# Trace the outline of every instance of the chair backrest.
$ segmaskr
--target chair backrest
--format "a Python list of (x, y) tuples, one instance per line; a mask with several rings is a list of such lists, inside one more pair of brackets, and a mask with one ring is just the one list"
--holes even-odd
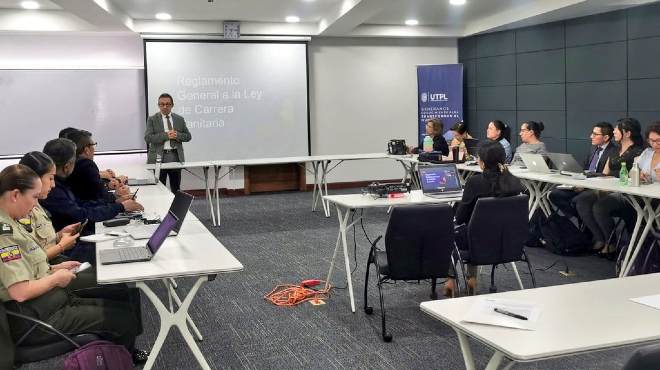
[(654, 344), (638, 348), (634, 353), (633, 353), (624, 366), (621, 370), (644, 370), (657, 369), (660, 362), (660, 344)]
[(447, 204), (441, 205), (427, 205), (396, 207), (392, 210), (385, 237), (385, 245), (388, 263), (389, 277), (394, 280), (412, 280), (447, 277), (454, 243), (453, 218), (453, 211)]
[(13, 368), (14, 364), (14, 345), (4, 305), (0, 302), (0, 348), (2, 348), (2, 356), (0, 356), (0, 369), (9, 369)]
[(478, 198), (468, 225), (467, 234), (470, 264), (486, 265), (506, 263), (520, 260), (524, 246), (528, 236), (528, 195), (518, 195), (517, 196), (493, 198)]

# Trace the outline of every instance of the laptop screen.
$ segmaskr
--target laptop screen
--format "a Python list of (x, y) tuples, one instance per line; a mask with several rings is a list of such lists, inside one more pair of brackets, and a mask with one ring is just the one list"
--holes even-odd
[(194, 197), (184, 192), (178, 191), (175, 195), (173, 201), (169, 210), (178, 218), (178, 221), (173, 229), (174, 231), (178, 233), (192, 203)]
[(420, 182), (423, 192), (424, 193), (437, 193), (459, 191), (462, 189), (459, 175), (455, 164), (441, 164), (443, 165), (419, 167), (419, 172)]
[(153, 255), (155, 255), (158, 250), (161, 246), (178, 221), (177, 217), (170, 211), (161, 222), (156, 230), (152, 235), (147, 243), (147, 245)]

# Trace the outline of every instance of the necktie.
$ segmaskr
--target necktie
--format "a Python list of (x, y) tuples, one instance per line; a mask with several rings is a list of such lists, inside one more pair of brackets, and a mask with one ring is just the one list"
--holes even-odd
[(591, 172), (596, 172), (597, 167), (599, 159), (599, 154), (602, 150), (601, 146), (600, 148), (599, 146), (594, 152), (594, 153), (590, 162), (588, 171)]
[[(166, 115), (167, 126), (169, 131), (173, 130), (173, 127), (171, 122), (170, 117), (169, 115)], [(171, 146), (174, 148), (174, 145), (175, 141), (173, 140), (169, 140)]]

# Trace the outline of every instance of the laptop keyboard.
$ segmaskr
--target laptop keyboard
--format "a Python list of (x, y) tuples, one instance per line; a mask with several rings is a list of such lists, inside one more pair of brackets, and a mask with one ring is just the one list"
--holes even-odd
[(107, 249), (101, 251), (101, 258), (102, 262), (123, 261), (141, 260), (150, 258), (150, 254), (145, 247), (127, 247), (129, 248)]

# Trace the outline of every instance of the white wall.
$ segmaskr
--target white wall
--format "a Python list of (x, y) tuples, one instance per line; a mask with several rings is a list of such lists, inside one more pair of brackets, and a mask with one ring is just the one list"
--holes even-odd
[[(310, 130), (312, 154), (328, 154), (385, 152), (388, 139), (402, 138), (411, 143), (415, 142), (417, 134), (417, 95), (416, 66), (422, 64), (448, 64), (458, 62), (456, 39), (313, 38), (309, 46), (310, 98)], [(128, 33), (109, 34), (93, 33), (26, 33), (26, 34), (0, 34), (0, 50), (8, 51), (0, 64), (0, 68), (61, 68), (143, 68), (143, 49), (141, 40), (137, 35)], [(341, 182), (400, 178), (403, 172), (399, 165), (389, 160), (344, 162), (329, 175), (329, 182)], [(243, 188), (243, 171), (238, 169), (221, 181), (221, 187)], [(199, 180), (186, 173), (181, 186), (185, 189), (201, 189)], [(119, 167), (123, 159), (115, 157), (111, 162)], [(34, 151), (43, 148), (44, 143), (34, 143)], [(127, 164), (134, 162), (135, 156), (126, 156)], [(313, 183), (312, 176), (307, 176), (307, 183)]]

